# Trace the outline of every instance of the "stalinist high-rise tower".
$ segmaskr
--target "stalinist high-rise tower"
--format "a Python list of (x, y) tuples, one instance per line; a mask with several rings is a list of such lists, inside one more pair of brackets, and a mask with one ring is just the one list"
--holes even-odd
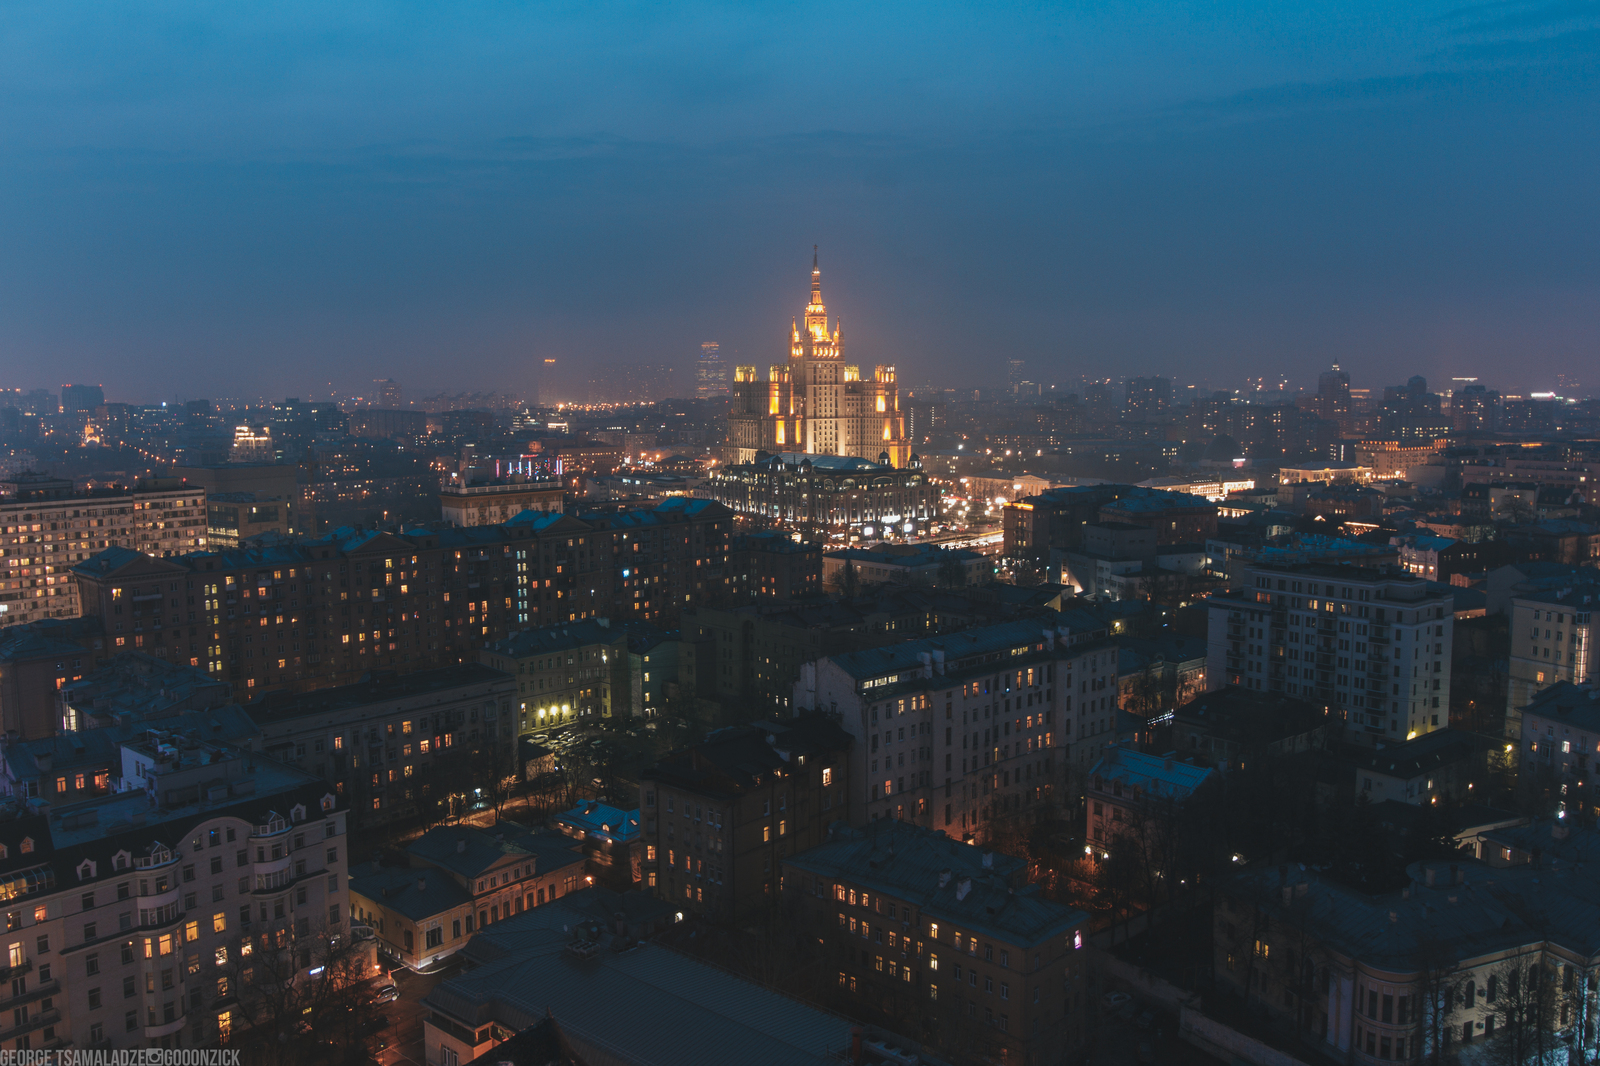
[(821, 291), (820, 271), (814, 251), (810, 298), (801, 321), (792, 322), (787, 363), (770, 367), (766, 382), (759, 380), (755, 366), (736, 367), (724, 461), (731, 465), (752, 462), (758, 452), (849, 456), (904, 467), (910, 456), (893, 365), (876, 365), (871, 380), (863, 380), (859, 368), (843, 363), (843, 340), (837, 319), (831, 329)]

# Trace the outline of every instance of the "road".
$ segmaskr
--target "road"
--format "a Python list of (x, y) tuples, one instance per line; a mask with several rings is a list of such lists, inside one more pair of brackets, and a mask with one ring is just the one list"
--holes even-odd
[(421, 1002), (438, 983), (460, 972), (460, 962), (452, 960), (433, 973), (417, 973), (402, 968), (391, 975), (401, 994), (396, 1002), (382, 1005), (381, 1009), (391, 1023), (384, 1034), (389, 1044), (374, 1057), (383, 1066), (426, 1066), (423, 1020), (428, 1012)]

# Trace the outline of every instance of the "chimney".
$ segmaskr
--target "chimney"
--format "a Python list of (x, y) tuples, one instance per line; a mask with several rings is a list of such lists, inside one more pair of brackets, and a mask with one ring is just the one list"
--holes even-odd
[(972, 882), (971, 878), (963, 878), (957, 885), (956, 897), (958, 901), (964, 900), (970, 891), (972, 886)]
[(1427, 886), (1431, 887), (1435, 885), (1436, 881), (1436, 869), (1430, 866), (1425, 869), (1425, 882)]
[(417, 880), (417, 889), (419, 893), (426, 891), (426, 880), (425, 876), (419, 876)]
[(849, 1062), (854, 1066), (858, 1066), (862, 1061), (863, 1028), (859, 1026), (853, 1026), (850, 1031), (851, 1035), (851, 1048)]
[(994, 856), (992, 852), (985, 852), (982, 859), (982, 865), (984, 869), (992, 870), (994, 865)]
[(457, 840), (455, 848), (457, 854), (464, 854), (467, 845), (466, 840), (463, 838)]
[(1291, 904), (1293, 897), (1293, 890), (1292, 886), (1284, 885), (1281, 890), (1282, 902), (1285, 907)]
[(1463, 875), (1457, 864), (1453, 863), (1449, 866), (1451, 884), (1459, 884), (1463, 882)]
[(938, 883), (939, 887), (942, 888), (947, 886), (952, 876), (952, 872), (948, 867), (940, 871)]

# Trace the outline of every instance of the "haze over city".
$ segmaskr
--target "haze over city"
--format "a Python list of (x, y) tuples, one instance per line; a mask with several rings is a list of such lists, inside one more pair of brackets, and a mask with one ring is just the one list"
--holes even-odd
[(975, 8), (952, 5), (459, 5), (431, 14), (384, 4), (284, 4), (257, 11), (172, 3), (133, 8), (77, 3), (12, 4), (0, 48), (0, 360), (32, 386), (94, 380), (125, 401), (216, 395), (351, 395), (375, 377), (401, 377), (419, 388), (532, 389), (535, 364), (658, 363), (687, 358), (707, 339), (759, 366), (776, 357), (815, 243), (855, 352), (900, 366), (910, 380), (971, 387), (984, 360), (1022, 358), (1047, 382), (1154, 372), (1225, 388), (1257, 375), (1285, 374), (1302, 386), (1334, 360), (1374, 387), (1409, 375), (1494, 377), (1502, 388), (1542, 390), (1595, 359), (1595, 140), (1597, 19), (1590, 4), (1328, 3), (1296, 6), (1232, 3)]
[(1600, 239), (1600, 0), (975, 3), (318, 2), (266, 6), (23, 0), (0, 8), (0, 898), (5, 904), (0, 1066), (778, 1066), (1595, 1066), (1600, 1063)]

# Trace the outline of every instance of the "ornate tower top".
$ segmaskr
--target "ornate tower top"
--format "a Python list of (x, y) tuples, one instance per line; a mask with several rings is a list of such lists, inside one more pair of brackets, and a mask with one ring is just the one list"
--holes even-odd
[(826, 311), (821, 292), (820, 271), (817, 258), (817, 246), (814, 245), (813, 267), (811, 274), (811, 299), (805, 310), (806, 328), (814, 342), (825, 342), (829, 340)]

